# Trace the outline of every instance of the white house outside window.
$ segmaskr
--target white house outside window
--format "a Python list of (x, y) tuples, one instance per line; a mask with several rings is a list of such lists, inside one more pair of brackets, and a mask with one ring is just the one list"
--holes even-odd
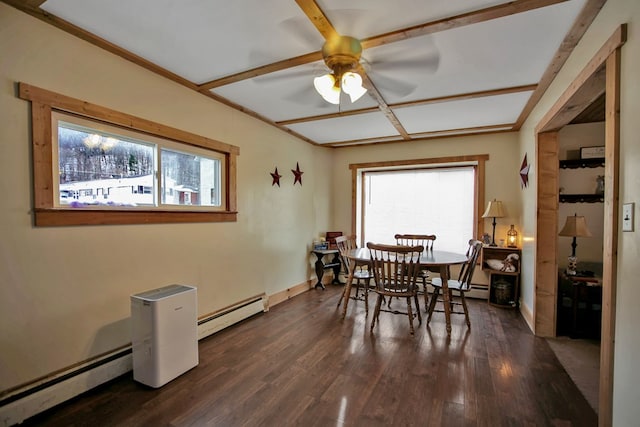
[(198, 208), (208, 210), (214, 210), (223, 208), (221, 164), (224, 160), (223, 155), (212, 151), (177, 143), (161, 138), (131, 131), (55, 112), (52, 117), (57, 132), (54, 138), (54, 156), (57, 155), (58, 172), (54, 179), (57, 191), (56, 206), (83, 209), (159, 208), (164, 209)]

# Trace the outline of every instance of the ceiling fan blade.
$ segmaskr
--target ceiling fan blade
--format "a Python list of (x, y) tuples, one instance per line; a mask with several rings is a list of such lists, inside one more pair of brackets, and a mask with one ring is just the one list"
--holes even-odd
[(318, 108), (327, 108), (333, 106), (322, 99), (322, 98), (315, 90), (312, 86), (307, 86), (286, 96), (283, 99), (300, 105), (311, 106)]
[(412, 93), (416, 89), (418, 85), (382, 75), (374, 71), (371, 71), (367, 73), (373, 84), (381, 91), (388, 91), (400, 97), (405, 97)]
[(304, 77), (308, 78), (311, 83), (315, 77), (328, 73), (329, 72), (328, 68), (324, 64), (318, 63), (313, 64), (308, 64), (272, 73), (260, 75), (252, 79), (255, 83), (267, 83), (291, 80), (297, 78)]
[(366, 22), (363, 22), (362, 17), (366, 15), (368, 11), (364, 9), (328, 9), (324, 10), (325, 14), (340, 34), (347, 35), (357, 38), (364, 38), (367, 34)]
[(258, 84), (263, 84), (276, 82), (290, 80), (290, 79), (304, 76), (308, 76), (311, 80), (313, 77), (308, 69), (298, 70), (289, 69), (282, 71), (258, 76), (252, 79), (252, 81)]
[(427, 57), (398, 60), (393, 60), (377, 61), (370, 63), (371, 69), (375, 71), (387, 71), (391, 72), (400, 70), (417, 71), (432, 74), (438, 70), (440, 58), (439, 55), (432, 55)]
[(309, 20), (303, 17), (294, 17), (285, 20), (279, 23), (279, 28), (286, 32), (288, 36), (293, 37), (300, 44), (312, 51), (319, 49), (324, 41), (321, 35), (314, 29)]

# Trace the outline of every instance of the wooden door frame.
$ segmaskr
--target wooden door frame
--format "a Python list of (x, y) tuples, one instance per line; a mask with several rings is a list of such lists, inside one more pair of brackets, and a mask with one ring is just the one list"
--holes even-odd
[(617, 277), (617, 255), (619, 224), (619, 194), (620, 77), (621, 48), (627, 37), (626, 24), (622, 24), (612, 35), (570, 85), (536, 127), (537, 210), (535, 262), (534, 332), (540, 336), (555, 336), (557, 302), (557, 290), (558, 174), (558, 130), (566, 125), (604, 92), (606, 97), (605, 116), (605, 187), (604, 216), (602, 322), (600, 366), (599, 415), (599, 426), (612, 426), (615, 315)]

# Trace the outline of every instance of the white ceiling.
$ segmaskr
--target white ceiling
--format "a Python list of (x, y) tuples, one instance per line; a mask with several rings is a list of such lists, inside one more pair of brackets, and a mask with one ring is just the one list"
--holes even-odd
[[(363, 65), (371, 81), (383, 99), (383, 109), (378, 109), (378, 100), (366, 95), (352, 105), (345, 97), (339, 107), (327, 103), (313, 90), (313, 77), (327, 70), (321, 60), (296, 66), (287, 62), (281, 70), (244, 79), (219, 86), (213, 81), (242, 72), (319, 51), (326, 40), (297, 3), (313, 4), (313, 0), (238, 0), (234, 1), (190, 0), (130, 0), (126, 2), (95, 0), (46, 0), (39, 8), (68, 22), (62, 28), (78, 27), (96, 36), (98, 46), (106, 40), (123, 49), (125, 57), (135, 55), (166, 72), (175, 74), (204, 94), (245, 110), (268, 123), (284, 128), (313, 143), (337, 146), (393, 140), (398, 141), (441, 135), (517, 129), (530, 109), (537, 87), (588, 0), (571, 0), (536, 8), (531, 7), (545, 1), (517, 0), (509, 10), (505, 1), (467, 0), (428, 1), (422, 0), (316, 0), (315, 4), (337, 32), (364, 40), (390, 33), (403, 35), (401, 30), (416, 26), (437, 27), (439, 19), (449, 27), (394, 41), (363, 50)], [(390, 112), (405, 132), (401, 133), (389, 118)], [(476, 24), (473, 17), (486, 16)], [(493, 10), (501, 16), (493, 19)]]

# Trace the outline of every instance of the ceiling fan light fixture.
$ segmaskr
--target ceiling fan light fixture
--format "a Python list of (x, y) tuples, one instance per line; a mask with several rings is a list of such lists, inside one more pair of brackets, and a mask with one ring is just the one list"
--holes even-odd
[(355, 102), (363, 96), (368, 90), (362, 86), (362, 78), (359, 74), (352, 72), (347, 72), (343, 74), (341, 84), (342, 90), (349, 95), (352, 103)]
[(340, 88), (336, 84), (336, 80), (333, 74), (329, 73), (319, 77), (314, 78), (314, 86), (317, 92), (328, 102), (337, 105), (339, 104), (340, 96)]
[(360, 59), (362, 48), (359, 40), (349, 36), (340, 36), (331, 38), (324, 43), (322, 51), (325, 64), (332, 72), (326, 75), (314, 78), (314, 86), (319, 94), (328, 102), (339, 105), (340, 99), (340, 92), (343, 91), (348, 94), (352, 103), (356, 101), (364, 95), (367, 91), (362, 85), (362, 76), (352, 70), (356, 69)]

